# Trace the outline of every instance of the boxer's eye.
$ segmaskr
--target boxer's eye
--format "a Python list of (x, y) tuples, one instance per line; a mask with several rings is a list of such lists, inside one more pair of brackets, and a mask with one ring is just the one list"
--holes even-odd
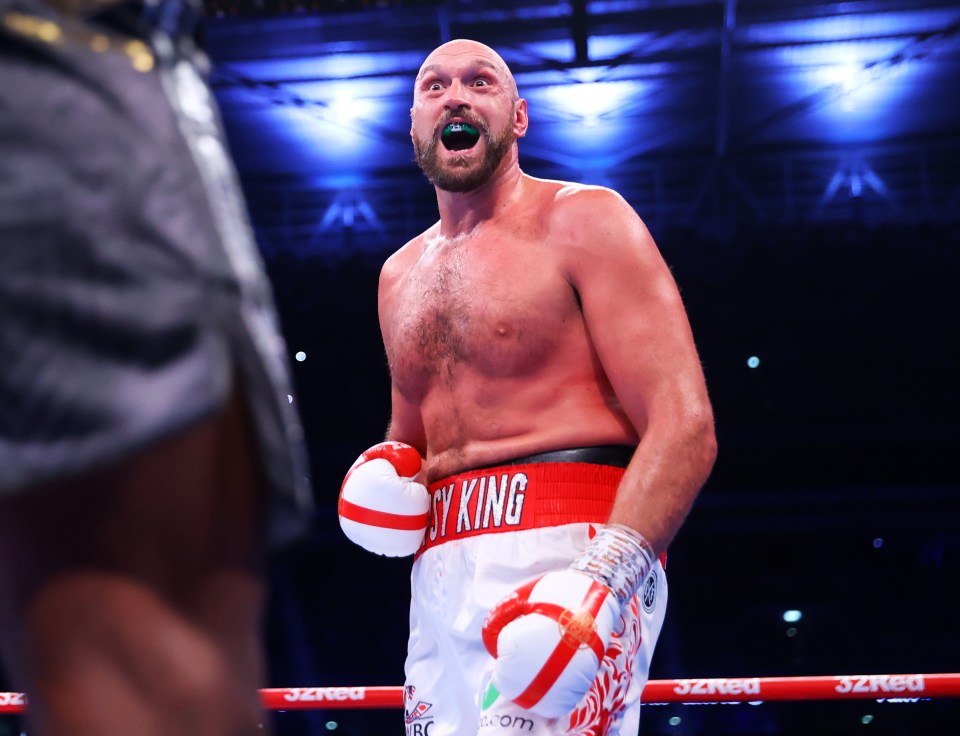
[(479, 131), (473, 126), (468, 123), (455, 122), (447, 124), (444, 128), (441, 134), (441, 141), (448, 150), (464, 150), (473, 147), (479, 139)]

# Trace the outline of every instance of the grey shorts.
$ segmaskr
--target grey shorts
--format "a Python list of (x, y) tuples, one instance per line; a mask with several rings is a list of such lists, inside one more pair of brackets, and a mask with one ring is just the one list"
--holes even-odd
[(184, 38), (155, 48), (84, 21), (61, 17), (36, 0), (0, 0), (0, 495), (25, 492), (40, 482), (96, 469), (158, 441), (221, 409), (239, 379), (256, 428), (262, 465), (276, 503), (275, 524), (289, 529), (310, 505), (310, 491), (300, 423), (287, 398), (292, 393), (285, 345), (278, 329), (270, 286), (266, 280), (211, 94), (199, 70), (204, 59)]

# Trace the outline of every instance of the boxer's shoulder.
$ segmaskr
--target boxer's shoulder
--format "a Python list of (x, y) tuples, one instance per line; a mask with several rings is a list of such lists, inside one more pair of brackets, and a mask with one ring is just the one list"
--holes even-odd
[(411, 269), (420, 257), (429, 240), (439, 229), (439, 222), (427, 230), (411, 239), (389, 256), (381, 267), (380, 278), (380, 290), (387, 289), (402, 279)]
[(629, 203), (617, 191), (601, 186), (568, 184), (557, 190), (552, 202), (550, 222), (554, 228), (585, 235), (596, 236), (599, 228), (603, 229), (639, 218)]

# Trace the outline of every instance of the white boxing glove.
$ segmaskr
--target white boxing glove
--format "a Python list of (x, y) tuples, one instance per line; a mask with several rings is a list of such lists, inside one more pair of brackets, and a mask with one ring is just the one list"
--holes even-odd
[(415, 480), (421, 469), (422, 462), (419, 452), (414, 448), (401, 442), (387, 441), (374, 446), (363, 452), (349, 470), (341, 486), (338, 509), (341, 528), (350, 540), (369, 551), (386, 556), (405, 556), (415, 553), (420, 547), (428, 524), (430, 496), (425, 486)]
[(568, 569), (547, 573), (517, 589), (494, 607), (483, 625), (483, 643), (496, 660), (492, 674), (492, 683), (504, 697), (542, 717), (556, 718), (570, 713), (587, 693), (596, 677), (622, 610), (642, 584), (656, 559), (652, 548), (640, 534), (624, 526), (606, 526), (601, 529), (586, 550)]

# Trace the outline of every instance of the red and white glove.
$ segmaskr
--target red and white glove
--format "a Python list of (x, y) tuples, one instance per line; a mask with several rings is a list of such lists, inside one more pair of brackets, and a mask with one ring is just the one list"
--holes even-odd
[(587, 693), (596, 677), (613, 632), (618, 625), (621, 610), (639, 589), (656, 559), (653, 549), (641, 535), (630, 528), (614, 525), (601, 528), (584, 553), (567, 569), (548, 573), (520, 587), (495, 606), (483, 625), (483, 643), (496, 660), (492, 675), (492, 683), (504, 697), (542, 717), (556, 718), (570, 713)]
[(421, 545), (429, 519), (430, 496), (425, 486), (415, 480), (420, 471), (422, 463), (421, 456), (415, 448), (400, 442), (388, 441), (376, 445), (363, 452), (347, 473), (340, 490), (338, 512), (341, 528), (350, 540), (369, 551), (386, 556), (405, 556), (415, 553)]

